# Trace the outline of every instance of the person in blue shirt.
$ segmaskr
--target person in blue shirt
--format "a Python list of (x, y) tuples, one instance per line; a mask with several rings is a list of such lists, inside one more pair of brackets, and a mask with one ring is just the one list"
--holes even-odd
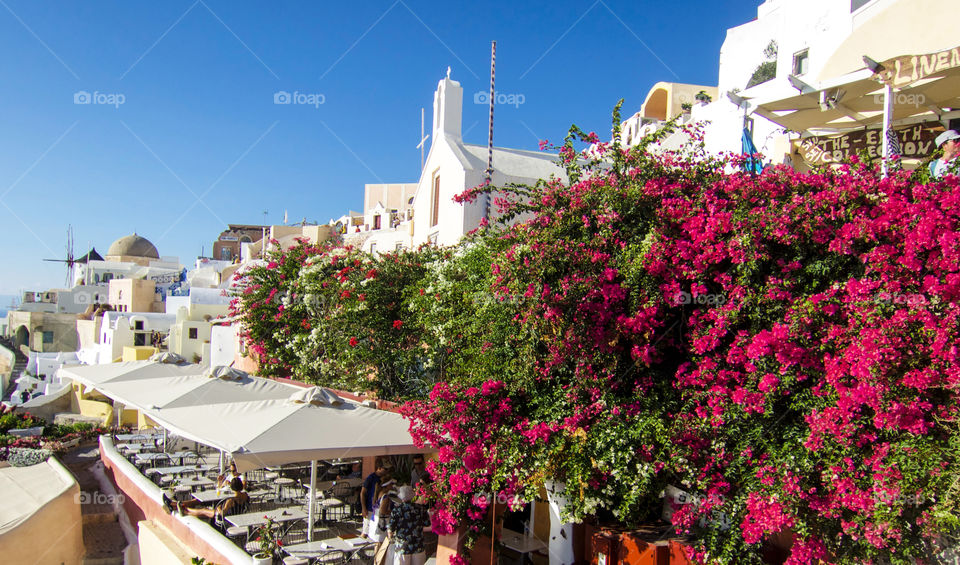
[(935, 141), (938, 147), (942, 147), (943, 151), (942, 157), (929, 163), (931, 178), (941, 178), (946, 173), (957, 174), (957, 170), (960, 165), (960, 160), (956, 159), (960, 151), (960, 134), (954, 130), (948, 130), (938, 135)]
[(374, 504), (374, 496), (382, 478), (389, 472), (389, 468), (383, 463), (378, 463), (375, 472), (367, 476), (362, 485), (360, 496), (363, 519), (362, 537), (367, 537), (373, 518), (372, 512)]

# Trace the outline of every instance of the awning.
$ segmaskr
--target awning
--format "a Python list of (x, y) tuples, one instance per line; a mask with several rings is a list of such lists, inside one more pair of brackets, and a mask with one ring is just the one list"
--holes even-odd
[(873, 64), (874, 70), (867, 68), (830, 80), (808, 85), (800, 78), (791, 76), (791, 81), (800, 92), (792, 95), (750, 99), (745, 95), (749, 110), (796, 133), (824, 133), (847, 131), (881, 124), (884, 118), (885, 90), (887, 85), (891, 86), (892, 106), (891, 121), (893, 125), (938, 120), (960, 116), (960, 47), (938, 53), (904, 56)]
[(316, 388), (308, 389), (232, 371), (212, 371), (197, 365), (170, 365), (148, 362), (125, 363), (64, 367), (59, 372), (60, 378), (71, 378), (97, 389), (104, 395), (140, 411), (161, 426), (182, 437), (205, 444), (231, 454), (241, 471), (268, 466), (340, 457), (402, 454), (416, 451), (405, 420), (399, 414), (367, 407), (339, 397), (328, 390)]
[(291, 463), (323, 459), (411, 453), (416, 450), (408, 431), (408, 425), (399, 414), (373, 409), (349, 402), (334, 406), (319, 406), (282, 400), (270, 400), (220, 404), (197, 407), (165, 409), (148, 413), (160, 425), (183, 437), (201, 442), (231, 454), (240, 471)]
[(65, 376), (84, 385), (89, 390), (101, 390), (101, 385), (114, 382), (135, 381), (141, 382), (154, 379), (166, 379), (182, 376), (197, 375), (201, 370), (199, 365), (189, 364), (175, 364), (157, 363), (149, 361), (126, 362), (90, 365), (83, 365), (65, 366), (58, 370), (58, 375)]

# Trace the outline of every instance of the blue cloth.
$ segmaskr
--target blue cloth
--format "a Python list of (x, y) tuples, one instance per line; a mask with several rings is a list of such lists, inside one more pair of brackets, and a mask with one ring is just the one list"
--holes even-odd
[[(759, 153), (753, 141), (749, 130), (745, 127), (742, 133), (742, 154), (747, 155), (754, 155)], [(760, 173), (763, 169), (763, 165), (761, 159), (752, 157), (743, 164), (743, 170), (755, 173)]]

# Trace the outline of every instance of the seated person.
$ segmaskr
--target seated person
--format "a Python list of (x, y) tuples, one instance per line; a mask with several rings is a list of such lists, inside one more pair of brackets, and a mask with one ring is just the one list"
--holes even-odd
[(234, 496), (217, 504), (214, 508), (198, 508), (194, 506), (202, 503), (197, 499), (181, 502), (173, 501), (164, 494), (164, 504), (167, 509), (171, 510), (175, 507), (180, 514), (208, 518), (213, 524), (222, 523), (225, 516), (243, 513), (250, 499), (249, 495), (244, 490), (244, 485), (239, 477), (235, 477), (230, 483), (230, 487), (234, 492)]
[(237, 478), (246, 486), (242, 475), (238, 473), (236, 463), (232, 460), (228, 469), (222, 474), (217, 477), (216, 485), (218, 489), (228, 486), (232, 483), (233, 479)]
[(348, 474), (344, 474), (341, 468), (341, 473), (337, 475), (337, 480), (358, 478), (362, 477), (361, 463), (357, 462), (352, 464), (350, 472)]

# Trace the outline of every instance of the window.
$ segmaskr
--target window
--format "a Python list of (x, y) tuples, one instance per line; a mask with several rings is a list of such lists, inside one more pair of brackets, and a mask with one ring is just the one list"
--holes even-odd
[(433, 185), (431, 203), (431, 221), (430, 226), (437, 226), (439, 219), (440, 189), (440, 179), (439, 174), (435, 174), (433, 181)]
[(228, 261), (232, 259), (232, 254), (230, 249), (225, 247), (221, 248), (220, 259), (224, 261)]
[(403, 250), (404, 246), (403, 247), (403, 243), (399, 242), (398, 241), (395, 245), (395, 252), (399, 252)]
[(134, 333), (134, 346), (146, 346), (146, 333)]
[(144, 324), (142, 320), (134, 322), (134, 326), (135, 330), (140, 330), (141, 332), (144, 328)]
[(373, 221), (374, 219), (373, 228), (374, 230), (378, 230), (381, 229), (381, 215), (376, 215), (378, 216), (374, 216)]
[(54, 341), (54, 331), (42, 331), (42, 340), (43, 344), (52, 344)]
[(371, 243), (370, 246), (370, 252), (371, 254), (376, 252), (376, 245), (375, 243)]
[(793, 60), (792, 75), (799, 76), (806, 74), (808, 72), (809, 64), (809, 49), (805, 49), (793, 55)]
[(188, 338), (194, 340), (198, 338), (198, 329), (196, 328), (189, 328), (188, 333)]

